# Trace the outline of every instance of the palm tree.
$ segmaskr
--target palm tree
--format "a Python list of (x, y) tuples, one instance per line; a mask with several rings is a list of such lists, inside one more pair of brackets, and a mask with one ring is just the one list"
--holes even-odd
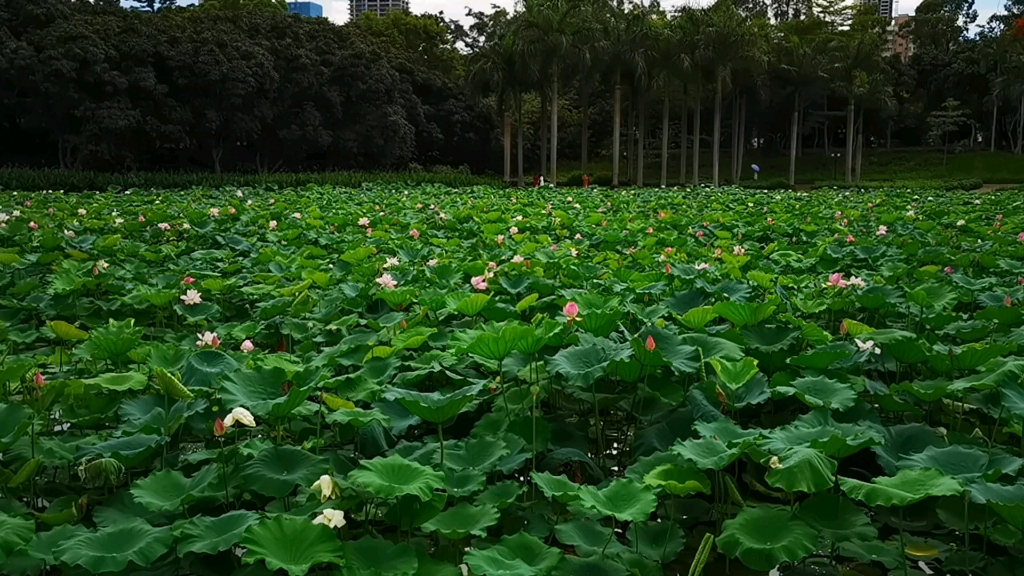
[(789, 185), (795, 187), (797, 149), (799, 130), (799, 118), (803, 106), (802, 97), (820, 85), (824, 78), (822, 71), (823, 60), (822, 47), (826, 23), (820, 19), (813, 16), (807, 18), (787, 21), (778, 27), (778, 33), (774, 38), (774, 47), (775, 61), (778, 65), (777, 72), (787, 90), (791, 91), (793, 102), (790, 130), (790, 140)]
[(604, 9), (601, 50), (596, 54), (605, 64), (605, 71), (610, 75), (613, 86), (612, 184), (616, 188), (619, 184), (621, 155), (622, 93), (622, 85), (623, 75), (637, 68), (644, 59), (643, 44), (638, 40), (642, 32), (643, 14), (635, 8), (627, 10), (622, 0), (609, 0)]
[[(690, 68), (690, 58), (686, 49), (679, 49), (687, 37), (682, 34), (683, 30), (677, 21), (679, 17), (669, 20), (662, 16), (654, 18), (652, 84), (662, 95), (662, 126), (661, 169), (660, 186), (664, 188), (667, 184), (670, 109), (673, 91), (677, 89), (684, 74)], [(685, 128), (684, 131), (684, 145), (681, 154), (685, 159)]]

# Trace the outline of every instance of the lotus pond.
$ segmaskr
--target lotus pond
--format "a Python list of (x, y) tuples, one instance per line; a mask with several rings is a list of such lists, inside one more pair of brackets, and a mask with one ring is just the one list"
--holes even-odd
[(1024, 214), (1018, 196), (900, 190), (760, 193), (729, 189), (616, 191), (368, 186), (360, 189), (134, 191), (102, 194), (8, 194), (0, 207), (0, 573), (15, 575), (56, 574), (462, 576), (777, 574), (1024, 574), (1024, 483), (1020, 480), (1024, 407)]

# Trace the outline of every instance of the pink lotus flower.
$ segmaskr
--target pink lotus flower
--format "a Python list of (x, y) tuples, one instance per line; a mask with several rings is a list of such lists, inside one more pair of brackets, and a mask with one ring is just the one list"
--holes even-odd
[(653, 227), (648, 227), (646, 231), (647, 234), (653, 234), (654, 232), (654, 231)]
[(182, 282), (187, 285), (190, 285), (195, 282), (195, 278), (187, 276), (183, 279), (183, 281)]
[(390, 274), (384, 274), (375, 281), (378, 283), (382, 289), (393, 289), (397, 287), (397, 283)]
[(511, 260), (512, 263), (518, 264), (523, 262), (524, 258), (520, 255), (515, 255)]
[(272, 230), (276, 230), (278, 226), (278, 222), (275, 220), (271, 220), (269, 223), (269, 229)]
[(1018, 280), (1018, 284), (1020, 285), (1024, 285), (1024, 277), (1019, 277)]
[(579, 240), (583, 239), (582, 235), (579, 233), (577, 233), (574, 237), (575, 240)]
[(240, 350), (245, 353), (249, 353), (256, 349), (250, 338), (243, 341), (240, 347)]
[(704, 227), (708, 227), (710, 226), (710, 222), (709, 221), (706, 221), (702, 223)]
[(579, 314), (579, 309), (577, 304), (573, 301), (569, 301), (564, 305), (563, 309), (563, 313), (567, 318), (569, 322), (576, 320), (582, 320), (582, 318)]
[(550, 246), (550, 250), (555, 251), (558, 249), (558, 245), (557, 244)]
[(997, 215), (997, 221), (1001, 221), (1003, 219), (1003, 215), (1002, 214), (998, 214), (1000, 215)]
[(843, 273), (837, 273), (830, 274), (827, 286), (842, 288), (847, 288), (848, 282), (843, 279)]
[(210, 208), (209, 211), (209, 215), (212, 217), (217, 217), (221, 214), (219, 208)]
[(664, 268), (666, 274), (671, 274), (672, 272), (671, 266), (668, 264), (666, 264)]
[(1004, 306), (1008, 307), (1012, 306), (1012, 301), (1011, 296), (1007, 295), (1004, 300)]
[(854, 243), (855, 241), (855, 240), (854, 236), (850, 235), (849, 234), (846, 238), (846, 242), (849, 243)]
[(700, 239), (701, 238), (704, 236), (704, 232), (702, 231), (698, 231), (696, 234), (696, 238)]
[(489, 269), (494, 270), (498, 268), (498, 264), (496, 262), (490, 261), (492, 262), (488, 262), (488, 267)]
[(37, 372), (34, 377), (34, 383), (37, 387), (41, 387), (45, 386), (45, 380), (41, 372)]
[(767, 219), (767, 223), (768, 225), (772, 225), (774, 224), (774, 220), (770, 217), (768, 218)]
[(953, 267), (949, 266), (948, 266), (944, 268), (944, 273), (948, 275), (953, 274), (955, 271)]
[(1024, 242), (1024, 232), (1021, 232), (1017, 237), (1018, 241), (1023, 242)]
[(500, 234), (496, 236), (496, 241), (499, 246), (503, 244), (505, 240), (505, 236), (501, 234)]
[(28, 225), (29, 228), (33, 230), (36, 230), (40, 227), (33, 221), (31, 221)]
[(874, 203), (870, 203), (869, 201), (868, 206), (869, 210), (870, 209), (874, 208)]
[(715, 257), (717, 258), (721, 257), (722, 253), (722, 249), (721, 248), (717, 248), (715, 252)]
[(274, 205), (276, 201), (272, 198), (269, 200), (269, 204), (272, 205)]
[(880, 225), (876, 233), (876, 236), (883, 236), (887, 234), (888, 230), (887, 226), (883, 225)]
[(485, 276), (475, 276), (471, 278), (471, 285), (477, 290), (487, 290), (487, 284)]
[(652, 335), (648, 335), (645, 344), (645, 349), (649, 352), (653, 352), (656, 348), (656, 343)]
[(31, 207), (31, 201), (27, 200), (24, 202), (24, 206), (29, 207)]
[(516, 226), (512, 226), (509, 230), (509, 235), (513, 236), (519, 234), (519, 230)]
[(842, 218), (842, 212), (840, 211), (836, 211), (835, 214), (835, 218), (838, 219)]
[(366, 227), (366, 234), (368, 235), (372, 235), (373, 231), (373, 229), (368, 227), (367, 229)]
[(663, 219), (667, 216), (665, 212), (661, 211), (659, 211), (658, 215), (658, 219)]
[(47, 213), (50, 215), (52, 215), (54, 214), (54, 210), (52, 207), (47, 209)]
[(229, 209), (229, 214), (234, 215), (237, 213), (236, 209), (232, 207), (232, 208)]
[(165, 231), (167, 231), (171, 229), (170, 225), (166, 223), (159, 223), (157, 226), (160, 230)]
[(141, 223), (146, 221), (145, 217), (143, 215), (139, 215), (138, 220)]
[(416, 229), (412, 229), (409, 234), (413, 237), (414, 240), (418, 240), (420, 236), (420, 232)]

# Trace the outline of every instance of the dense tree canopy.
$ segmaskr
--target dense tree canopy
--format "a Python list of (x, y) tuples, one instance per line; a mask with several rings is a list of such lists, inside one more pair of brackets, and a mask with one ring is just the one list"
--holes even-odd
[[(342, 26), (281, 13), (278, 0), (209, 0), (201, 9), (176, 7), (174, 0), (138, 0), (137, 10), (124, 10), (114, 1), (62, 0), (0, 0), (0, 127), (8, 136), (0, 146), (0, 164), (117, 170), (149, 169), (274, 170), (467, 166), (476, 171), (501, 171), (511, 180), (539, 169), (554, 181), (568, 172), (589, 172), (588, 161), (610, 164), (614, 183), (644, 182), (643, 164), (660, 161), (662, 185), (669, 180), (668, 157), (678, 158), (678, 181), (696, 181), (710, 171), (713, 183), (743, 179), (745, 153), (789, 155), (791, 181), (804, 154), (840, 154), (848, 181), (858, 179), (863, 149), (896, 146), (937, 146), (946, 150), (999, 149), (1024, 154), (1024, 36), (1017, 28), (1024, 15), (1022, 0), (1008, 0), (1004, 13), (980, 24), (972, 0), (923, 0), (914, 17), (897, 29), (874, 14), (873, 7), (799, 0), (722, 0), (707, 7), (665, 11), (657, 4), (621, 0), (528, 0), (512, 11), (471, 12), (468, 27), (439, 15), (368, 15)], [(957, 102), (955, 125), (943, 124), (942, 138), (936, 138), (936, 119), (950, 113), (948, 102)], [(910, 53), (893, 54), (894, 34), (909, 43)]]

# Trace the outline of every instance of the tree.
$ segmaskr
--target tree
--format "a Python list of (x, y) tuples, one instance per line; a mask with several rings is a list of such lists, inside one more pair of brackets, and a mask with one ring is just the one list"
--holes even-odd
[(949, 99), (943, 104), (942, 109), (931, 112), (928, 118), (928, 123), (930, 127), (929, 137), (936, 145), (941, 144), (943, 147), (943, 165), (945, 165), (948, 152), (948, 137), (950, 132), (957, 130), (960, 126), (966, 122), (965, 116), (966, 112), (960, 108), (960, 103), (954, 99)]
[(154, 13), (161, 9), (173, 7), (177, 6), (177, 0), (128, 0), (133, 8), (143, 11)]
[(199, 6), (199, 10), (206, 11), (235, 12), (285, 13), (288, 12), (287, 0), (204, 0)]
[(796, 186), (796, 160), (800, 126), (799, 121), (805, 101), (801, 98), (818, 91), (825, 77), (822, 70), (823, 63), (823, 53), (822, 46), (827, 23), (820, 19), (812, 16), (805, 19), (785, 22), (778, 27), (778, 33), (774, 38), (773, 53), (777, 56), (774, 60), (777, 65), (776, 73), (779, 77), (782, 88), (780, 96), (784, 97), (788, 94), (793, 100), (790, 125), (789, 148), (789, 186)]

